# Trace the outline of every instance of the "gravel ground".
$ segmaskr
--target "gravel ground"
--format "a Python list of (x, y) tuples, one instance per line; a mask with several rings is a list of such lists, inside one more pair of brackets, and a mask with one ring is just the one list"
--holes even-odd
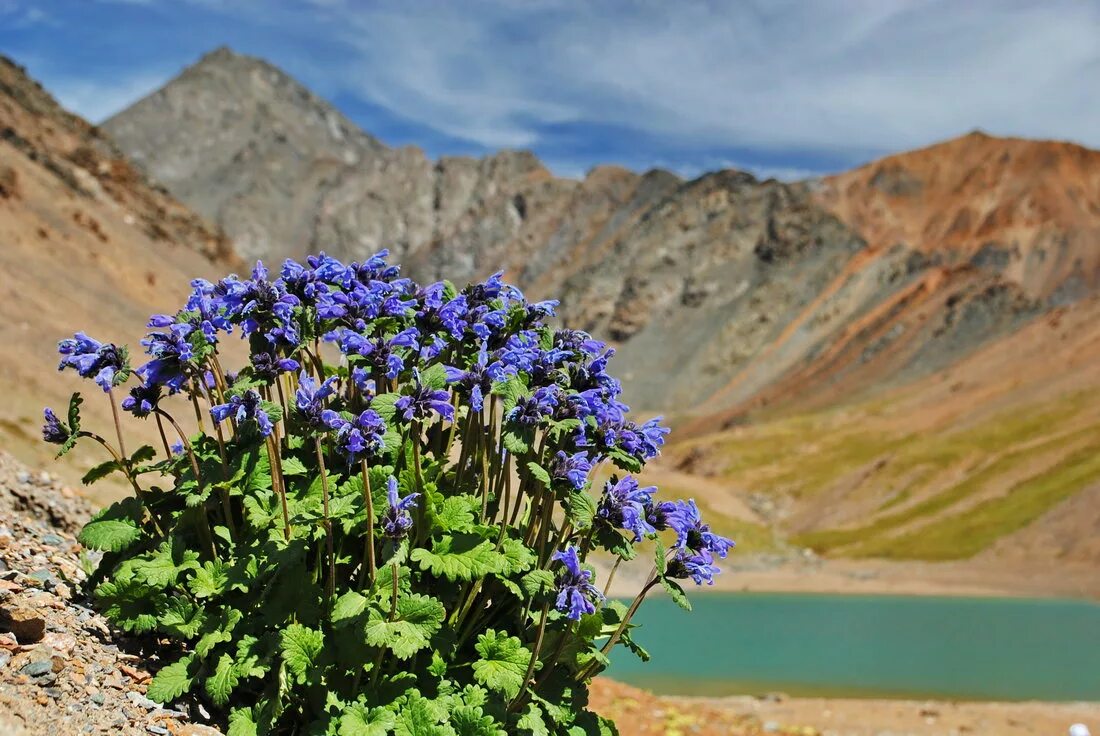
[(47, 473), (31, 473), (7, 455), (0, 452), (0, 734), (17, 736), (94, 734), (198, 736), (215, 735), (219, 732), (193, 722), (192, 714), (160, 707), (144, 696), (150, 675), (131, 641), (116, 635), (101, 616), (91, 610), (79, 584), (86, 578), (81, 565), (81, 547), (73, 535), (92, 510), (88, 504)]

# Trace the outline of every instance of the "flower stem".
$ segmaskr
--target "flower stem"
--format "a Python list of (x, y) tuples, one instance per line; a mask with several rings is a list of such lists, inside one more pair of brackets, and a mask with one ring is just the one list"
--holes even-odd
[(602, 594), (606, 598), (610, 590), (612, 582), (619, 567), (623, 561), (623, 557), (619, 555), (610, 572), (604, 588)]
[(330, 514), (328, 478), (324, 462), (322, 446), (320, 436), (315, 436), (315, 447), (322, 483), (323, 521), (326, 537), (327, 571), (324, 587), (324, 594), (326, 611), (331, 614), (332, 597), (335, 584), (335, 563), (332, 528)]
[(114, 399), (113, 389), (109, 389), (107, 393), (112, 412), (114, 424), (119, 445), (119, 450), (123, 458), (128, 462), (128, 454), (126, 450), (121, 427), (121, 423), (117, 405)]
[(158, 412), (155, 416), (158, 429), (165, 453), (167, 459), (171, 459), (172, 454), (164, 429), (161, 417)]
[(284, 539), (289, 542), (291, 535), (287, 497), (284, 479), (281, 469), (281, 461), (278, 446), (270, 435), (267, 439), (267, 445), (271, 478), (273, 487), (280, 497), (284, 524)]
[(517, 707), (525, 695), (538, 661), (544, 638), (549, 609), (549, 602), (545, 602), (542, 609), (540, 623), (537, 631), (535, 644), (532, 653), (521, 688), (517, 695), (508, 706), (507, 710), (511, 712)]
[[(600, 650), (605, 657), (617, 643), (626, 629), (632, 617), (638, 609), (649, 591), (658, 584), (659, 579), (655, 574), (636, 596), (620, 624), (604, 646)], [(591, 676), (596, 664), (595, 659), (577, 674), (576, 678), (580, 683)]]
[[(373, 497), (370, 483), (368, 462), (364, 459), (361, 463), (363, 482), (363, 492), (366, 515), (366, 528), (364, 558), (364, 572), (368, 581), (373, 584), (375, 577), (374, 520)], [(360, 574), (360, 588), (364, 585), (364, 575)]]

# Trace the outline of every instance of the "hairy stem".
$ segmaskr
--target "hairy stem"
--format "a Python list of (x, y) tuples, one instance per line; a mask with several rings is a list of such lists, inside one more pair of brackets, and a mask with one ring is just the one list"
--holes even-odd
[(330, 516), (329, 493), (328, 479), (324, 461), (322, 446), (320, 437), (316, 435), (315, 440), (316, 454), (322, 482), (323, 520), (326, 537), (327, 571), (324, 587), (324, 594), (326, 610), (331, 614), (332, 597), (335, 585), (335, 564), (332, 525)]
[(273, 489), (279, 496), (281, 503), (283, 519), (284, 539), (289, 542), (291, 535), (287, 497), (284, 479), (281, 470), (281, 460), (277, 443), (270, 435), (266, 440), (269, 457), (269, 463)]
[(125, 447), (118, 408), (114, 398), (113, 389), (108, 389), (107, 394), (111, 406), (113, 419), (117, 437), (119, 450), (124, 459), (129, 457)]
[(533, 674), (538, 662), (538, 658), (541, 651), (544, 638), (549, 609), (549, 602), (545, 602), (542, 609), (540, 623), (537, 631), (535, 644), (532, 653), (520, 691), (508, 706), (508, 711), (514, 711), (526, 694), (529, 685)]
[[(372, 491), (370, 483), (368, 462), (364, 459), (361, 463), (363, 482), (363, 493), (366, 516), (366, 528), (363, 572), (370, 583), (374, 582), (375, 574), (374, 521), (374, 513)], [(364, 582), (364, 574), (361, 573), (359, 585), (363, 588)]]

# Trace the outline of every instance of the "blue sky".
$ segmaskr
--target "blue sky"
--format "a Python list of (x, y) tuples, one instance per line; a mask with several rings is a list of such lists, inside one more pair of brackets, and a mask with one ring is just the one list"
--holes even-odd
[(221, 45), (268, 59), (332, 102), (359, 125), (391, 145), (416, 144), (432, 155), (485, 152), (500, 148), (531, 148), (559, 175), (577, 176), (598, 163), (617, 163), (638, 170), (661, 166), (689, 176), (714, 168), (734, 167), (789, 179), (848, 168), (886, 153), (920, 146), (980, 128), (995, 134), (1067, 139), (1100, 148), (1100, 2), (1063, 0), (1029, 3), (1007, 0), (758, 0), (754, 2), (601, 2), (542, 0), (364, 2), (360, 0), (0, 0), (0, 51), (17, 59), (69, 108), (97, 122), (156, 88), (205, 52)]

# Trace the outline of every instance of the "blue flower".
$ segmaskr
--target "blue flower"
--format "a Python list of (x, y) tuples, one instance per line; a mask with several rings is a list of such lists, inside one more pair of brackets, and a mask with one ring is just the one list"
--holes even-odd
[(597, 517), (613, 527), (633, 532), (633, 542), (639, 542), (643, 536), (655, 533), (654, 527), (647, 521), (646, 508), (652, 501), (652, 495), (656, 490), (655, 486), (640, 488), (638, 482), (630, 475), (618, 480), (612, 479), (606, 482), (603, 495), (597, 509)]
[(647, 523), (657, 531), (663, 531), (672, 527), (678, 517), (676, 516), (679, 508), (677, 503), (668, 501), (658, 502), (652, 500), (645, 508)]
[(556, 609), (564, 613), (569, 620), (578, 621), (583, 615), (595, 613), (596, 604), (603, 601), (603, 595), (592, 583), (593, 571), (581, 567), (577, 550), (570, 544), (565, 550), (555, 552), (551, 559), (562, 563), (562, 568), (556, 579), (557, 590)]
[(173, 455), (178, 455), (183, 453), (185, 448), (182, 441), (178, 441), (171, 444), (170, 449)]
[(427, 419), (434, 413), (438, 413), (442, 418), (448, 421), (454, 421), (454, 408), (450, 402), (450, 397), (447, 391), (434, 389), (423, 384), (420, 377), (419, 371), (414, 370), (414, 385), (409, 393), (400, 397), (395, 403), (396, 409), (406, 421)]
[(133, 387), (121, 403), (122, 408), (137, 417), (142, 418), (146, 417), (157, 408), (161, 395), (161, 386), (157, 384), (146, 384)]
[(63, 356), (58, 367), (59, 372), (69, 367), (75, 370), (81, 377), (92, 378), (105, 392), (110, 390), (120, 378), (126, 376), (126, 351), (111, 343), (102, 343), (79, 331), (73, 338), (62, 340), (58, 343), (58, 352)]
[(60, 421), (51, 408), (44, 408), (44, 424), (42, 428), (42, 436), (45, 441), (54, 444), (65, 444), (69, 439), (71, 435), (71, 431), (64, 425)]
[(299, 377), (298, 387), (295, 397), (295, 408), (310, 428), (317, 429), (324, 427), (323, 414), (325, 410), (325, 400), (335, 394), (336, 390), (334, 386), (337, 380), (335, 376), (327, 379), (319, 386), (312, 376), (303, 371)]
[(239, 424), (251, 418), (255, 420), (262, 436), (267, 437), (273, 432), (273, 426), (269, 417), (262, 407), (262, 398), (255, 389), (250, 389), (242, 394), (232, 396), (227, 404), (213, 406), (210, 410), (211, 414), (216, 422), (221, 423), (232, 415)]
[(563, 451), (558, 451), (550, 463), (548, 472), (553, 480), (567, 482), (575, 489), (579, 490), (583, 488), (587, 480), (588, 473), (592, 470), (592, 464), (588, 459), (588, 452), (582, 451), (571, 455)]
[(475, 363), (465, 370), (449, 366), (445, 369), (448, 383), (455, 384), (467, 395), (471, 408), (478, 413), (482, 410), (484, 403), (484, 396), (490, 391), (492, 380), (487, 371), (488, 359), (487, 353), (482, 345)]
[(678, 501), (676, 511), (668, 515), (668, 526), (677, 532), (676, 548), (691, 551), (712, 553), (723, 559), (727, 556), (729, 549), (736, 545), (733, 541), (711, 531), (709, 525), (703, 522), (698, 508), (694, 500)]
[(552, 415), (557, 403), (557, 393), (554, 388), (545, 387), (537, 389), (531, 394), (519, 398), (515, 406), (504, 416), (507, 420), (529, 427), (533, 427)]
[(705, 549), (695, 552), (679, 549), (667, 563), (666, 572), (666, 577), (682, 579), (691, 577), (697, 585), (705, 584), (714, 585), (714, 576), (720, 573), (720, 568), (713, 564), (713, 557), (710, 551)]
[(299, 362), (290, 358), (278, 358), (270, 352), (259, 352), (251, 355), (252, 372), (254, 377), (265, 382), (272, 382), (282, 373), (300, 370)]
[(171, 393), (179, 392), (187, 381), (189, 362), (194, 355), (188, 337), (192, 331), (192, 326), (185, 324), (172, 324), (168, 332), (152, 332), (140, 343), (146, 347), (146, 352), (154, 358), (136, 370), (146, 385), (161, 385), (167, 387)]
[(335, 411), (329, 410), (324, 411), (322, 419), (326, 425), (336, 431), (336, 450), (347, 459), (349, 466), (364, 458), (379, 456), (384, 446), (385, 422), (377, 412), (367, 408), (351, 421), (345, 419)]
[(397, 480), (391, 476), (387, 482), (387, 488), (388, 508), (382, 518), (383, 533), (392, 540), (396, 541), (403, 538), (413, 526), (413, 521), (409, 512), (416, 507), (420, 493), (411, 493), (403, 498), (399, 497)]

